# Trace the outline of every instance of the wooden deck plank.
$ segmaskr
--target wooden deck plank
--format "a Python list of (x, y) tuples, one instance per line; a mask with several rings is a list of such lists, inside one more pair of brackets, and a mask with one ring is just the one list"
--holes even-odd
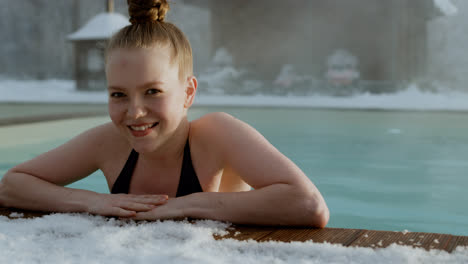
[(254, 239), (252, 240), (260, 241), (265, 237), (269, 235), (277, 229), (277, 228), (273, 227), (241, 226), (237, 226), (230, 228), (227, 230), (229, 234), (224, 236), (220, 236), (216, 235), (214, 236), (216, 240), (222, 239), (226, 239), (231, 238), (242, 241), (247, 240)]
[(277, 228), (275, 231), (261, 239), (261, 241), (271, 241), (269, 240), (286, 242), (295, 241), (309, 241), (311, 240), (315, 242), (322, 243), (326, 242), (334, 244), (341, 244), (345, 246), (349, 245), (353, 241), (363, 232), (363, 230), (357, 229), (326, 228), (324, 229), (302, 228)]
[(62, 120), (66, 119), (79, 118), (92, 117), (108, 115), (105, 111), (93, 111), (95, 112), (73, 113), (51, 114), (46, 115), (32, 116), (23, 117), (5, 118), (0, 118), (0, 127), (4, 126), (35, 123), (39, 122), (52, 121)]
[(423, 248), (427, 250), (432, 249), (445, 249), (448, 244), (452, 239), (452, 235), (439, 234), (431, 233), (409, 232), (405, 233), (401, 232), (381, 231), (368, 230), (355, 241), (349, 245), (352, 246), (364, 247), (379, 248), (383, 248), (387, 247), (392, 244), (404, 245), (416, 247)]
[(0, 215), (5, 216), (12, 218), (17, 218), (15, 217), (11, 217), (9, 216), (13, 213), (23, 214), (23, 218), (31, 218), (40, 217), (50, 213), (45, 212), (31, 211), (27, 210), (17, 209), (4, 208), (0, 207)]
[(445, 249), (446, 251), (451, 252), (460, 246), (461, 247), (468, 247), (468, 237), (466, 236), (453, 236), (452, 239), (447, 245)]
[[(379, 248), (385, 248), (394, 243), (401, 245), (423, 248), (427, 250), (438, 249), (451, 252), (459, 246), (464, 247), (468, 247), (468, 236), (454, 236), (445, 234), (414, 232), (400, 232), (352, 229), (332, 228), (316, 229), (312, 228), (290, 227), (256, 226), (240, 225), (234, 225), (227, 229), (228, 234), (224, 236), (215, 235), (214, 238), (218, 240), (230, 238), (243, 241), (252, 239), (259, 242), (270, 241), (280, 241), (284, 242), (299, 241), (312, 241), (318, 243), (325, 243), (340, 244), (345, 246)], [(47, 214), (46, 212), (37, 212), (18, 209), (0, 207), (0, 215), (15, 218), (10, 216), (12, 212), (22, 214), (24, 218), (31, 218), (40, 217)]]

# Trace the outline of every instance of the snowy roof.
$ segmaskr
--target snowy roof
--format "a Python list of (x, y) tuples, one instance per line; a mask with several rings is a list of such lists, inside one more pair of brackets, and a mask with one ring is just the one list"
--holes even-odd
[(349, 51), (341, 49), (338, 49), (333, 52), (327, 59), (327, 65), (330, 67), (334, 65), (344, 65), (349, 64), (354, 67), (358, 65), (358, 61), (357, 57), (350, 53)]
[(450, 1), (452, 0), (433, 0), (434, 4), (444, 16), (451, 16), (457, 14), (458, 10), (458, 8)]
[(68, 40), (89, 40), (104, 39), (108, 39), (116, 32), (122, 28), (130, 24), (127, 18), (121, 14), (115, 13), (100, 13), (94, 17), (89, 21), (81, 28), (77, 31), (67, 36)]

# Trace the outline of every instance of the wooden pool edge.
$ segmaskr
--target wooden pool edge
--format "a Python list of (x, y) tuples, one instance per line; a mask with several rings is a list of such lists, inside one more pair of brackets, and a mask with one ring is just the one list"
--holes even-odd
[[(338, 244), (346, 247), (385, 248), (394, 244), (429, 250), (442, 250), (450, 253), (458, 247), (468, 247), (468, 236), (459, 236), (447, 234), (416, 232), (402, 232), (384, 231), (360, 229), (332, 228), (325, 228), (321, 229), (302, 227), (286, 227), (239, 225), (233, 225), (227, 229), (228, 234), (223, 236), (215, 235), (214, 238), (218, 240), (223, 239), (233, 239), (241, 241), (252, 240), (259, 242), (273, 241), (284, 242), (299, 242), (312, 241), (315, 243), (323, 243)], [(17, 219), (19, 215), (23, 218), (30, 218), (41, 217), (51, 213), (29, 211), (12, 208), (6, 208), (0, 207), (0, 216), (5, 216), (11, 219)]]
[(104, 112), (95, 111), (97, 112), (74, 113), (54, 114), (22, 117), (6, 118), (0, 118), (0, 127), (5, 126), (17, 125), (34, 123), (52, 121), (67, 120), (65, 119), (83, 118), (92, 117), (105, 116), (108, 114)]

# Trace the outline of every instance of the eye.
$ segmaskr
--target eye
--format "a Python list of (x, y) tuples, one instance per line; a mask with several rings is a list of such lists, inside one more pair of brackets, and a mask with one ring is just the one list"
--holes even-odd
[(110, 94), (110, 97), (116, 98), (120, 98), (125, 96), (125, 94), (121, 92), (114, 92)]
[(146, 95), (147, 94), (153, 95), (151, 94), (157, 94), (161, 92), (160, 90), (156, 89), (152, 88), (154, 89), (149, 89), (146, 91)]

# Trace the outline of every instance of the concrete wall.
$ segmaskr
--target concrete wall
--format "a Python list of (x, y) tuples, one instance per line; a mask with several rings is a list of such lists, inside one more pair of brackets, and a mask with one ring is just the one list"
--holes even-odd
[(71, 61), (72, 57), (71, 50), (71, 46), (64, 43), (63, 38), (66, 34), (73, 30), (73, 23), (74, 19), (71, 10), (75, 1), (54, 1), (54, 6), (49, 8), (44, 8), (51, 2), (46, 0), (16, 1), (1, 0), (0, 3), (0, 37), (2, 44), (0, 47), (0, 75), (23, 77), (44, 78), (54, 76), (71, 76), (71, 72), (67, 68), (72, 67)]
[(320, 78), (323, 74), (327, 56), (337, 49), (343, 48), (358, 56), (363, 79), (374, 80), (395, 80), (408, 79), (424, 71), (426, 34), (425, 25), (425, 14), (432, 5), (431, 1), (407, 0), (377, 1), (373, 0), (355, 0), (351, 1), (335, 0), (306, 0), (282, 1), (260, 0), (253, 1), (238, 0), (236, 1), (212, 1), (213, 19), (213, 47), (225, 46), (234, 56), (237, 66), (254, 69), (265, 78), (272, 78), (285, 63), (293, 64), (305, 74), (311, 74)]
[[(205, 67), (216, 49), (223, 46), (233, 53), (236, 65), (247, 68), (265, 78), (272, 79), (278, 72), (282, 65), (288, 63), (295, 64), (302, 73), (322, 77), (324, 71), (326, 57), (336, 49), (345, 48), (359, 57), (363, 79), (373, 80), (405, 80), (424, 73), (426, 60), (426, 14), (432, 2), (428, 0), (395, 0), (387, 1), (365, 0), (294, 0), (290, 1), (268, 0), (222, 0), (173, 0), (168, 18), (181, 28), (188, 36), (194, 51), (195, 69), (198, 73)], [(0, 0), (0, 75), (18, 78), (73, 78), (73, 45), (65, 39), (68, 34), (76, 30), (96, 14), (106, 10), (106, 0), (62, 0), (58, 1), (36, 0)], [(115, 0), (115, 11), (127, 15), (127, 7), (126, 0)]]

